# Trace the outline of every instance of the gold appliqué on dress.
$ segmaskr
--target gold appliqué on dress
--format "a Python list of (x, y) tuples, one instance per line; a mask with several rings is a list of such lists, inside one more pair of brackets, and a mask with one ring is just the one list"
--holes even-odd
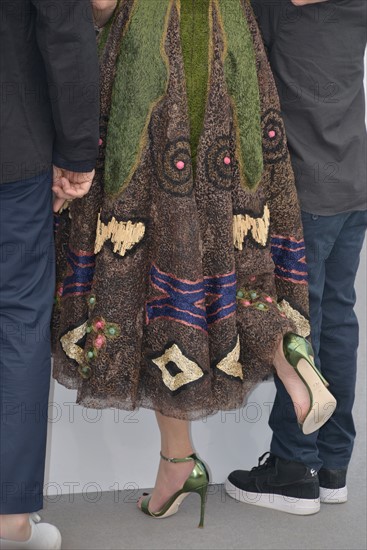
[(228, 375), (243, 380), (243, 372), (241, 364), (239, 363), (240, 353), (240, 340), (238, 335), (237, 340), (235, 347), (217, 364), (216, 363), (216, 368)]
[(242, 250), (244, 241), (250, 231), (255, 241), (262, 246), (266, 246), (267, 241), (268, 239), (270, 223), (270, 211), (268, 205), (265, 205), (262, 217), (253, 217), (248, 214), (238, 214), (233, 216), (233, 225), (234, 245), (238, 250)]
[(102, 221), (99, 213), (96, 235), (95, 248), (95, 254), (100, 252), (105, 242), (110, 239), (113, 244), (113, 252), (118, 254), (122, 257), (137, 244), (142, 240), (145, 234), (145, 226), (143, 222), (121, 221), (117, 221), (113, 216), (106, 226)]
[(86, 322), (72, 330), (67, 333), (60, 338), (60, 342), (63, 350), (68, 357), (76, 361), (80, 365), (85, 362), (84, 349), (76, 344), (84, 337), (87, 332), (87, 320)]
[[(165, 385), (172, 391), (176, 391), (184, 386), (201, 378), (205, 374), (196, 363), (185, 356), (180, 349), (177, 344), (173, 344), (159, 357), (151, 360), (154, 364), (158, 366), (162, 373), (162, 378)], [(166, 366), (171, 362), (181, 371), (175, 375), (171, 375)]]
[(309, 336), (310, 332), (311, 332), (310, 325), (309, 321), (298, 311), (291, 306), (287, 301), (283, 299), (279, 304), (281, 311), (285, 314), (287, 318), (294, 322), (296, 326), (298, 336), (299, 335), (305, 337)]

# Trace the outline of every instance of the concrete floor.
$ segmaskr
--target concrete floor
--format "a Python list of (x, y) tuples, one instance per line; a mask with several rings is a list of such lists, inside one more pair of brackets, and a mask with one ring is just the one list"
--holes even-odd
[(320, 513), (312, 516), (300, 517), (239, 503), (226, 497), (222, 486), (213, 486), (207, 504), (207, 515), (204, 529), (197, 529), (199, 514), (199, 499), (194, 495), (185, 500), (177, 516), (158, 521), (147, 517), (137, 510), (134, 496), (126, 492), (117, 494), (105, 493), (97, 503), (85, 502), (81, 495), (77, 495), (73, 503), (69, 503), (66, 497), (57, 503), (47, 505), (42, 518), (58, 525), (63, 535), (63, 550), (124, 549), (251, 549), (302, 550), (306, 549), (321, 550), (336, 550), (340, 549), (361, 550), (366, 548), (366, 505), (365, 484), (362, 480), (363, 474), (355, 463), (349, 478), (350, 501), (340, 505), (323, 505)]
[(357, 550), (366, 550), (366, 432), (365, 428), (366, 410), (365, 351), (359, 369), (358, 391), (355, 413), (358, 435), (348, 478), (349, 502), (337, 505), (322, 505), (320, 513), (312, 516), (300, 517), (237, 502), (226, 496), (223, 487), (219, 485), (211, 486), (207, 504), (205, 529), (198, 529), (199, 511), (199, 498), (194, 494), (185, 500), (178, 515), (159, 521), (144, 516), (135, 506), (141, 491), (106, 492), (99, 496), (88, 493), (87, 498), (80, 494), (73, 496), (49, 497), (42, 515), (43, 519), (57, 525), (63, 534), (63, 550), (74, 550), (173, 549), (196, 549), (307, 550), (336, 550), (340, 549)]

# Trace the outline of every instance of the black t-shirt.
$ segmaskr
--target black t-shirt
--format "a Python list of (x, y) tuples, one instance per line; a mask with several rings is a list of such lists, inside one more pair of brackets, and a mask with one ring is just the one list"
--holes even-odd
[(303, 211), (321, 215), (331, 215), (343, 212), (367, 209), (366, 141), (364, 75), (364, 59), (367, 37), (367, 0), (333, 0), (301, 7), (294, 6), (290, 0), (253, 0), (253, 5), (269, 56), (279, 92), (299, 197)]

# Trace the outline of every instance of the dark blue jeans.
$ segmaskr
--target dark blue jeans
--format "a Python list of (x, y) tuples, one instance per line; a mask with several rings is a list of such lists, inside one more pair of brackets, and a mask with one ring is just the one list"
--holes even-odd
[(334, 416), (317, 432), (306, 437), (298, 427), (292, 403), (279, 378), (275, 377), (277, 393), (269, 421), (273, 434), (270, 452), (282, 458), (301, 462), (317, 470), (323, 467), (330, 469), (347, 469), (352, 453), (355, 436), (355, 429), (352, 413), (355, 394), (357, 355), (359, 336), (358, 321), (354, 312), (354, 307), (356, 298), (354, 285), (367, 225), (367, 211), (361, 211), (328, 216), (318, 216), (303, 212), (302, 217), (304, 229), (309, 278), (311, 334), (316, 363), (330, 384), (329, 388), (338, 402)]
[(47, 424), (47, 415), (51, 365), (50, 338), (50, 320), (54, 290), (54, 258), (51, 173), (46, 173), (28, 180), (0, 185), (0, 514), (18, 514), (36, 511), (42, 508)]

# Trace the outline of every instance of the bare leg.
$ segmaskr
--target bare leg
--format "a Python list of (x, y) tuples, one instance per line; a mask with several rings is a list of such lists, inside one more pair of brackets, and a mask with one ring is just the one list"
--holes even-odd
[(274, 364), (277, 374), (284, 385), (293, 402), (298, 421), (302, 423), (309, 410), (310, 404), (310, 397), (306, 386), (296, 372), (293, 367), (289, 364), (284, 355), (283, 348), (283, 340), (281, 339), (277, 348), (274, 360)]
[[(181, 489), (195, 466), (194, 462), (178, 463), (170, 463), (160, 459), (160, 463), (155, 486), (149, 504), (149, 510), (152, 512), (158, 512), (171, 496), (177, 491)], [(189, 422), (168, 417), (157, 412), (156, 416), (161, 435), (161, 453), (168, 458), (183, 458), (192, 454), (193, 452), (189, 431), (190, 426)], [(141, 499), (138, 504), (140, 508)]]
[(31, 535), (31, 529), (29, 521), (29, 514), (13, 514), (11, 515), (0, 515), (0, 538), (5, 539), (16, 541), (24, 541), (28, 540)]

